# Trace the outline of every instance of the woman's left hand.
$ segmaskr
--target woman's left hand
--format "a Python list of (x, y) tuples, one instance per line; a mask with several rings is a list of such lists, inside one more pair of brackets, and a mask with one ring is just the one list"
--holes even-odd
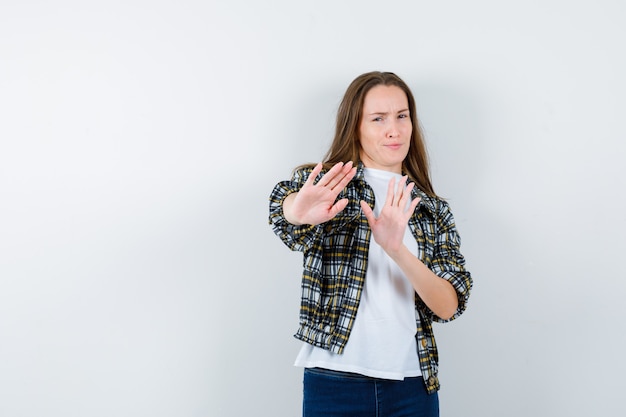
[(414, 183), (410, 183), (406, 186), (407, 176), (403, 176), (395, 191), (395, 178), (392, 178), (389, 183), (386, 200), (378, 218), (376, 218), (372, 210), (366, 202), (362, 201), (360, 203), (362, 209), (372, 230), (375, 241), (391, 256), (403, 246), (403, 240), (408, 222), (420, 200), (418, 197), (409, 203), (411, 196), (411, 192), (414, 187)]

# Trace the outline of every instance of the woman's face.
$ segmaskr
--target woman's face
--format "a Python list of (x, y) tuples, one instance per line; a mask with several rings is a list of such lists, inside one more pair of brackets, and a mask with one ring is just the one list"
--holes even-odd
[(361, 148), (360, 157), (365, 167), (389, 171), (401, 174), (402, 164), (409, 150), (412, 132), (412, 126), (407, 97), (403, 90), (395, 86), (378, 85), (369, 90), (365, 97), (359, 131), (359, 136)]

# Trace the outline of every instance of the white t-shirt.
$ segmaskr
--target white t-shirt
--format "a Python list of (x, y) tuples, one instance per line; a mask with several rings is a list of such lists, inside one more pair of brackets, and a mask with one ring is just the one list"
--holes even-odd
[[(372, 236), (369, 249), (366, 278), (358, 311), (349, 339), (342, 354), (338, 354), (304, 343), (295, 361), (295, 366), (308, 367), (317, 367), (346, 372), (351, 372), (373, 377), (398, 380), (421, 375), (415, 337), (417, 328), (413, 287), (400, 269), (376, 242)], [(365, 179), (374, 191), (376, 201), (374, 212), (377, 217), (386, 199), (388, 185), (391, 178), (396, 176), (396, 185), (401, 178), (400, 174), (365, 167)], [(417, 242), (407, 225), (403, 242), (413, 253), (417, 253)]]

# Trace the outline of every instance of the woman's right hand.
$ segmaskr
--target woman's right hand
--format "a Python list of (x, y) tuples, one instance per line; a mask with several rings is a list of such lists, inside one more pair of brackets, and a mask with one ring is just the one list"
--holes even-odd
[(345, 208), (348, 202), (345, 198), (335, 202), (338, 195), (346, 186), (356, 173), (356, 169), (351, 161), (344, 164), (340, 162), (336, 164), (315, 183), (315, 179), (322, 170), (322, 162), (316, 165), (300, 190), (287, 196), (283, 203), (283, 210), (286, 220), (290, 223), (296, 225), (310, 224), (315, 225), (323, 223), (335, 217), (339, 212)]

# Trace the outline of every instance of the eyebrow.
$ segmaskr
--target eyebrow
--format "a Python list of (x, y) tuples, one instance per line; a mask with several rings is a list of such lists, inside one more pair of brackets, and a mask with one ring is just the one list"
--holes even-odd
[[(371, 116), (374, 115), (386, 115), (390, 113), (386, 112), (373, 112), (368, 114)], [(400, 110), (396, 113), (399, 114), (404, 112), (408, 112), (409, 110), (407, 107), (406, 109)]]

